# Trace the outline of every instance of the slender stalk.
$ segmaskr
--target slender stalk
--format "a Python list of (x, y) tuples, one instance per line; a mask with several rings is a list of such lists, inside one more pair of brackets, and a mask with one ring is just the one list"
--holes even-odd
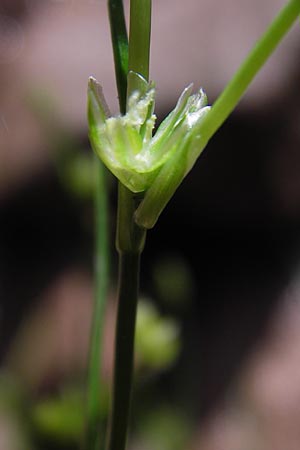
[(273, 52), (288, 31), (296, 20), (300, 13), (300, 0), (290, 0), (281, 10), (277, 16), (261, 37), (224, 90), (213, 105), (210, 113), (203, 120), (201, 128), (205, 137), (210, 139), (227, 118), (236, 106), (244, 94), (253, 79)]
[(137, 303), (138, 299), (139, 281), (140, 257), (145, 243), (146, 231), (137, 226), (133, 219), (133, 215), (140, 199), (134, 196), (126, 187), (119, 183), (118, 216), (118, 224), (116, 244), (119, 254), (119, 279), (118, 306), (115, 343), (112, 409), (111, 414), (108, 435), (107, 450), (124, 450), (126, 447), (127, 433), (130, 413), (130, 409), (132, 385), (134, 361), (134, 341)]
[[(116, 327), (112, 406), (108, 433), (107, 450), (125, 450), (130, 411), (134, 358), (134, 345), (135, 327), (139, 285), (140, 257), (145, 244), (146, 231), (138, 226), (134, 220), (134, 213), (142, 197), (141, 195), (136, 195), (129, 191), (126, 187), (119, 183), (118, 211), (116, 244), (119, 255), (119, 278), (118, 307)], [(149, 72), (150, 37), (151, 19), (151, 0), (131, 0), (130, 7), (129, 65), (127, 70), (133, 70), (148, 80)], [(139, 86), (128, 86), (127, 97), (130, 93)], [(123, 105), (120, 105), (122, 111)], [(125, 83), (122, 87), (124, 90)]]
[(131, 0), (130, 5), (130, 22), (129, 45), (129, 69), (138, 73), (148, 80), (149, 74), (150, 46), (151, 26), (151, 0)]
[(108, 6), (110, 22), (111, 36), (113, 48), (115, 67), (116, 79), (118, 91), (120, 108), (120, 112), (124, 115), (126, 108), (127, 76), (128, 70), (128, 41), (125, 18), (124, 15), (123, 0), (108, 0)]
[(130, 407), (131, 389), (133, 368), (134, 350), (134, 345), (133, 347), (137, 304), (139, 275), (140, 253), (121, 253), (119, 260), (119, 302), (117, 318), (116, 338), (115, 347), (116, 355), (115, 353), (114, 388), (114, 397), (112, 415), (110, 441), (109, 449), (120, 450), (125, 448)]
[(95, 233), (96, 237), (95, 254), (95, 297), (92, 318), (92, 322), (90, 342), (90, 349), (88, 373), (87, 406), (85, 445), (86, 450), (94, 450), (97, 448), (99, 439), (100, 407), (101, 386), (100, 379), (101, 360), (103, 333), (104, 315), (107, 297), (109, 273), (109, 244), (108, 221), (108, 209), (107, 190), (104, 167), (98, 158), (95, 157), (95, 162), (97, 169), (97, 177), (95, 193)]

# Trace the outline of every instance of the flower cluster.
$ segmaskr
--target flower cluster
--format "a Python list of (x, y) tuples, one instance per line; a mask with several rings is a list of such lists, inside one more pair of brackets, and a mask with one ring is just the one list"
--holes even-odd
[(143, 200), (136, 211), (135, 218), (138, 225), (150, 229), (156, 222), (159, 215), (183, 179), (190, 170), (207, 143), (200, 133), (200, 125), (203, 118), (210, 111), (205, 94), (201, 88), (196, 94), (192, 94), (192, 84), (184, 89), (174, 109), (164, 120), (152, 137), (156, 118), (154, 114), (155, 98), (155, 89), (153, 83), (149, 83), (137, 73), (130, 72), (128, 76), (128, 84), (139, 86), (128, 99), (126, 115), (111, 117), (99, 83), (93, 78), (89, 78), (88, 93), (88, 108), (89, 136), (93, 149), (110, 171), (130, 190), (135, 193), (144, 192)]

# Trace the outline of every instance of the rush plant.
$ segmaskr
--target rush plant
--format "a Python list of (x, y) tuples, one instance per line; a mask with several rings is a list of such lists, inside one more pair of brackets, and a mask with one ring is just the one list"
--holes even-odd
[[(206, 95), (202, 89), (194, 94), (192, 84), (184, 89), (174, 109), (162, 122), (154, 134), (155, 122), (155, 85), (149, 78), (149, 61), (151, 18), (151, 0), (130, 0), (130, 27), (128, 41), (122, 0), (109, 0), (108, 5), (115, 65), (116, 79), (120, 104), (120, 115), (112, 118), (100, 85), (95, 78), (90, 77), (88, 84), (88, 112), (89, 138), (95, 153), (119, 181), (116, 247), (119, 255), (119, 282), (115, 345), (115, 358), (112, 400), (106, 450), (125, 450), (130, 407), (134, 352), (134, 337), (139, 281), (140, 259), (145, 243), (147, 230), (155, 225), (160, 215), (215, 133), (235, 108), (255, 76), (300, 15), (300, 0), (289, 0), (253, 48), (229, 83), (213, 105), (209, 106)], [(107, 250), (105, 242), (105, 218), (100, 218), (105, 200), (100, 194), (103, 190), (102, 179), (103, 169), (99, 163), (98, 206), (98, 249), (101, 271), (97, 273), (97, 292), (95, 304), (95, 314), (91, 345), (91, 359), (88, 394), (87, 435), (87, 450), (99, 448), (97, 429), (97, 406), (100, 393), (98, 376), (100, 363), (99, 352), (107, 279), (106, 264)]]

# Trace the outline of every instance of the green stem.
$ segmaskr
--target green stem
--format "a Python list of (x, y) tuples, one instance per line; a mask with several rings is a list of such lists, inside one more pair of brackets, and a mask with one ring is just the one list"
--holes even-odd
[(130, 5), (130, 23), (129, 46), (129, 71), (131, 70), (141, 75), (148, 80), (149, 76), (150, 43), (151, 27), (151, 0), (131, 0)]
[(88, 375), (86, 431), (85, 440), (85, 448), (89, 450), (94, 450), (97, 448), (99, 439), (100, 407), (101, 385), (100, 381), (101, 361), (103, 334), (104, 316), (108, 289), (109, 269), (109, 243), (108, 220), (108, 211), (107, 188), (104, 167), (98, 158), (95, 157), (96, 170), (95, 209), (95, 233), (96, 237), (95, 268), (95, 297), (92, 316), (92, 321), (90, 343), (90, 349)]
[(126, 252), (119, 255), (119, 299), (116, 328), (115, 353), (115, 360), (113, 384), (114, 388), (113, 393), (113, 399), (111, 417), (107, 450), (124, 450), (126, 447), (127, 434), (130, 411), (134, 358), (134, 343), (135, 327), (138, 293), (140, 253), (128, 253)]
[[(138, 226), (134, 220), (134, 213), (143, 196), (134, 194), (119, 182), (117, 230), (116, 244), (119, 255), (119, 285), (115, 345), (112, 406), (108, 433), (107, 450), (125, 450), (130, 411), (134, 358), (134, 342), (136, 315), (138, 297), (140, 258), (144, 246), (146, 235), (146, 231)], [(131, 0), (130, 5), (129, 69), (140, 74), (148, 80), (149, 72), (150, 37), (151, 19), (151, 0)], [(128, 86), (127, 97), (134, 90), (139, 86)]]
[(109, 450), (125, 450), (130, 408), (131, 393), (134, 355), (134, 339), (138, 292), (140, 253), (121, 253), (119, 260), (119, 302), (116, 329), (115, 355), (114, 386), (114, 396), (112, 410), (112, 420), (110, 424), (111, 428)]
[(108, 0), (108, 6), (110, 22), (111, 36), (113, 48), (115, 68), (117, 86), (118, 90), (120, 109), (121, 113), (125, 115), (126, 107), (127, 77), (128, 69), (128, 42), (125, 18), (123, 4), (122, 0)]
[(126, 446), (127, 433), (130, 414), (130, 409), (133, 373), (134, 361), (134, 344), (136, 313), (138, 299), (139, 279), (140, 257), (145, 243), (146, 231), (135, 224), (133, 217), (135, 211), (140, 200), (139, 196), (134, 196), (126, 187), (119, 183), (118, 216), (118, 224), (116, 244), (119, 254), (119, 277), (118, 308), (116, 326), (114, 373), (113, 380), (113, 390), (112, 407), (109, 428), (107, 450), (124, 450)]
[(210, 139), (213, 135), (224, 122), (236, 106), (244, 94), (251, 82), (275, 49), (296, 20), (300, 13), (300, 0), (290, 0), (282, 9), (266, 31), (258, 41), (229, 83), (213, 105), (211, 111), (203, 120), (201, 128), (206, 139)]

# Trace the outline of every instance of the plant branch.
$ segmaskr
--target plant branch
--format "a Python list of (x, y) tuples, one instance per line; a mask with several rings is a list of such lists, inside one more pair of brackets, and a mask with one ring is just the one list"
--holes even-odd
[(211, 111), (203, 120), (201, 128), (205, 137), (208, 141), (224, 122), (237, 105), (254, 78), (296, 20), (300, 13), (300, 0), (290, 0), (282, 9), (274, 20), (256, 44), (229, 83), (213, 105)]

